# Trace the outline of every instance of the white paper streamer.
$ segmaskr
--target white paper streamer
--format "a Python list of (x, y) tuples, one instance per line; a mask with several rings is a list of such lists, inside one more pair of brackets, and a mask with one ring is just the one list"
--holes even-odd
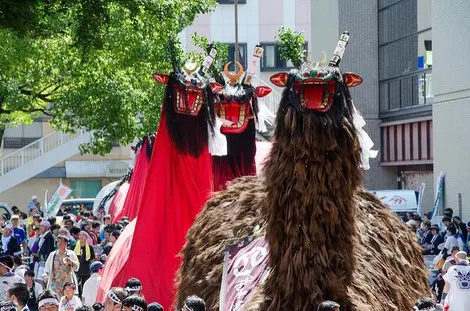
[(259, 109), (258, 116), (256, 124), (256, 128), (259, 132), (264, 133), (268, 131), (266, 125), (267, 124), (272, 126), (275, 123), (276, 115), (272, 113), (266, 105), (259, 100), (258, 101), (258, 107)]
[(210, 126), (208, 126), (209, 136), (209, 144), (208, 146), (210, 154), (214, 156), (226, 156), (227, 154), (227, 141), (225, 135), (222, 134), (220, 130), (221, 130), (222, 122), (217, 116), (216, 119), (214, 127), (214, 132), (215, 134), (213, 136), (211, 131)]
[(364, 170), (368, 170), (370, 168), (369, 161), (370, 158), (377, 158), (378, 150), (371, 150), (374, 144), (373, 142), (367, 133), (363, 128), (366, 124), (366, 123), (362, 116), (359, 114), (354, 105), (353, 106), (353, 124), (358, 134), (358, 137), (362, 151), (361, 156), (361, 166)]

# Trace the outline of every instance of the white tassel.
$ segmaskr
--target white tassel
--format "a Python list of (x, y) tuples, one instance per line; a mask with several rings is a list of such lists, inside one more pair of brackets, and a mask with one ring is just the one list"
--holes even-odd
[(221, 133), (221, 128), (222, 124), (221, 120), (217, 117), (216, 118), (214, 128), (214, 134), (213, 136), (210, 127), (210, 125), (208, 125), (209, 137), (209, 143), (208, 145), (210, 154), (214, 156), (226, 156), (227, 154), (227, 143), (226, 136)]
[(273, 126), (275, 122), (276, 116), (276, 115), (272, 113), (266, 105), (260, 101), (258, 101), (258, 105), (259, 109), (258, 114), (257, 113), (258, 117), (256, 124), (256, 128), (259, 132), (264, 133), (268, 131), (266, 124)]
[(361, 157), (361, 166), (364, 170), (368, 170), (370, 168), (369, 161), (370, 158), (376, 158), (378, 154), (378, 150), (371, 150), (374, 144), (373, 142), (367, 133), (363, 128), (366, 124), (366, 123), (362, 116), (359, 114), (354, 105), (353, 106), (353, 124), (357, 132), (362, 152)]

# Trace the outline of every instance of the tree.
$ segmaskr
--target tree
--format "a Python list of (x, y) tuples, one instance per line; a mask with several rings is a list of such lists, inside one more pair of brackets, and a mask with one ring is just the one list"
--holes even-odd
[[(84, 128), (92, 133), (92, 142), (81, 146), (81, 151), (105, 154), (111, 150), (113, 142), (128, 144), (135, 138), (157, 129), (164, 88), (153, 81), (151, 74), (156, 71), (169, 72), (171, 68), (169, 42), (171, 38), (176, 38), (181, 30), (190, 25), (198, 14), (210, 12), (216, 5), (216, 0), (42, 0), (1, 0), (0, 5), (0, 140), (2, 129), (15, 123), (27, 123), (43, 113), (52, 116), (51, 123), (54, 128), (68, 132)], [(171, 53), (182, 54), (182, 48), (178, 46)]]

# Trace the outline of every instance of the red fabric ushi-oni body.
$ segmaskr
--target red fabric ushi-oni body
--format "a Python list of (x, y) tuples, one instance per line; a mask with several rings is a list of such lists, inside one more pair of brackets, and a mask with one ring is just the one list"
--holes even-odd
[(143, 283), (143, 294), (148, 302), (158, 301), (165, 309), (169, 309), (173, 301), (174, 295), (174, 277), (180, 263), (178, 255), (184, 244), (186, 233), (209, 196), (212, 190), (211, 169), (211, 158), (207, 148), (197, 157), (187, 154), (181, 153), (171, 141), (167, 130), (165, 117), (162, 116), (156, 139), (154, 152), (152, 156), (142, 197), (141, 204), (135, 224), (130, 224), (118, 241), (128, 240), (123, 243), (116, 243), (109, 257), (102, 281), (99, 298), (103, 300), (108, 289), (115, 286), (123, 286), (130, 277), (137, 277)]
[(114, 204), (111, 205), (109, 212), (113, 224), (123, 218), (121, 217), (127, 216), (131, 222), (137, 216), (139, 209), (149, 165), (148, 149), (151, 149), (148, 143), (148, 139), (146, 137), (137, 156), (135, 165), (130, 182), (129, 188), (124, 203), (121, 207), (117, 206), (113, 208)]
[(208, 149), (209, 131), (215, 117), (211, 91), (209, 87), (190, 84), (186, 85), (187, 77), (184, 73), (173, 73), (169, 76), (153, 75), (157, 81), (167, 85), (163, 110), (140, 202), (137, 217), (125, 230), (114, 246), (109, 256), (100, 286), (98, 301), (104, 301), (108, 290), (115, 286), (123, 287), (128, 279), (135, 277), (142, 281), (144, 298), (149, 302), (159, 302), (166, 310), (170, 310), (174, 299), (175, 289), (175, 275), (180, 263), (179, 253), (184, 246), (186, 233), (212, 192), (213, 188), (212, 169), (212, 160)]

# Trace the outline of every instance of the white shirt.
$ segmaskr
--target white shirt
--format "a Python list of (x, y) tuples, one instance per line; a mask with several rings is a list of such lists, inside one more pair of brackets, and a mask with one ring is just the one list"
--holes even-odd
[(460, 237), (456, 238), (455, 236), (448, 236), (445, 242), (444, 248), (446, 248), (449, 255), (451, 255), (452, 248), (455, 246), (457, 246), (461, 249), (459, 250), (463, 250), (464, 243)]
[(8, 296), (8, 291), (14, 283), (25, 283), (25, 281), (20, 276), (16, 275), (13, 273), (8, 273), (5, 275), (0, 277), (0, 301), (2, 301), (7, 300)]
[(447, 303), (449, 306), (451, 311), (466, 311), (470, 310), (470, 265), (456, 265), (449, 268), (448, 272), (443, 276), (444, 279), (450, 286), (448, 294), (446, 298)]
[(64, 295), (61, 299), (59, 309), (61, 311), (73, 311), (75, 308), (80, 307), (82, 306), (82, 302), (80, 300), (77, 296), (72, 296), (74, 297), (70, 300), (68, 300)]
[(84, 299), (84, 304), (91, 306), (96, 303), (97, 294), (99, 287), (101, 279), (101, 276), (96, 273), (93, 273), (90, 277), (85, 283), (83, 287), (82, 295), (83, 301)]

